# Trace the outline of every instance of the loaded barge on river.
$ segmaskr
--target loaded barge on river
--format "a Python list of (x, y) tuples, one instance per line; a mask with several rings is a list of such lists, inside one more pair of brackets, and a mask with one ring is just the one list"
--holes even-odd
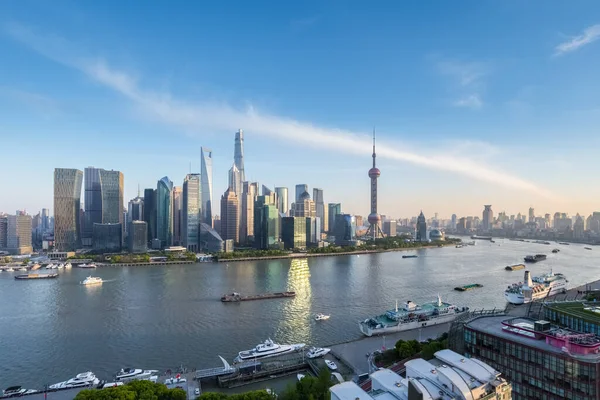
[(258, 300), (270, 299), (283, 298), (288, 298), (295, 297), (296, 293), (292, 291), (288, 292), (281, 292), (267, 293), (256, 295), (252, 295), (244, 296), (239, 293), (235, 292), (221, 296), (221, 302), (236, 302)]
[(15, 279), (18, 280), (39, 279), (53, 279), (58, 277), (59, 276), (57, 273), (43, 274), (33, 273), (29, 273), (31, 274), (24, 274), (15, 276)]

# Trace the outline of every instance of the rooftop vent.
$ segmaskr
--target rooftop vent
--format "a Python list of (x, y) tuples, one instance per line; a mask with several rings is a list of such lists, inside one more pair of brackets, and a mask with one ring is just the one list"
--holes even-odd
[(436, 374), (436, 370), (434, 369), (433, 368), (430, 372), (433, 374)]
[(447, 368), (447, 365), (442, 365), (443, 368)]
[(461, 357), (460, 362), (465, 363), (465, 359), (463, 357), (462, 359)]
[(476, 381), (475, 380), (475, 378), (471, 377), (470, 380), (472, 382)]
[(401, 387), (401, 382), (396, 382), (395, 385), (397, 387)]

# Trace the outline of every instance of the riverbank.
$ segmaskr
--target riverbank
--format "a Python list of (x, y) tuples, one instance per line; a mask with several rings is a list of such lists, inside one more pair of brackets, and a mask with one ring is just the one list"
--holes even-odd
[(346, 252), (320, 253), (292, 253), (274, 256), (252, 257), (241, 257), (215, 260), (218, 262), (235, 262), (244, 261), (284, 259), (302, 258), (321, 257), (336, 256), (359, 255), (393, 252), (410, 251), (424, 249), (431, 249), (451, 246), (455, 246), (457, 243), (445, 243), (443, 244), (437, 244), (429, 246), (424, 245), (424, 246), (408, 248), (381, 249), (371, 250), (358, 250)]
[(181, 261), (172, 261), (152, 262), (148, 262), (126, 263), (98, 263), (95, 265), (102, 267), (114, 267), (121, 266), (125, 267), (146, 266), (153, 266), (176, 265), (193, 264), (197, 261), (179, 260)]

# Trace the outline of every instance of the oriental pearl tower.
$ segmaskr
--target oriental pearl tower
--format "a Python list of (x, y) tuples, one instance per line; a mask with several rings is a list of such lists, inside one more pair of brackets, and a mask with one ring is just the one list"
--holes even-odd
[(381, 217), (377, 211), (377, 180), (380, 175), (380, 170), (376, 166), (375, 136), (375, 132), (373, 129), (373, 152), (372, 156), (373, 160), (373, 165), (368, 174), (371, 180), (371, 212), (368, 217), (368, 221), (370, 225), (367, 231), (366, 235), (371, 236), (373, 240), (380, 238), (384, 236), (380, 225), (381, 221)]

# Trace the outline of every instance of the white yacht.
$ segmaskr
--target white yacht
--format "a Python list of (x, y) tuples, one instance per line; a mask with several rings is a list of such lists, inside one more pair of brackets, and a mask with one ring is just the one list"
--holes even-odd
[(117, 381), (121, 381), (123, 382), (135, 380), (149, 380), (152, 376), (158, 372), (158, 370), (146, 370), (130, 368), (126, 368), (121, 370), (116, 374), (115, 379)]
[(121, 386), (125, 383), (121, 382), (106, 382), (108, 383), (104, 383), (101, 388), (103, 389), (115, 387)]
[(27, 268), (26, 267), (22, 267), (18, 269), (21, 271), (27, 271)]
[(82, 263), (84, 264), (80, 264), (76, 267), (80, 268), (84, 268), (91, 269), (96, 268), (96, 265), (93, 263), (88, 264)]
[(321, 313), (317, 313), (319, 314), (316, 314), (315, 319), (317, 321), (324, 320), (328, 320), (330, 317), (330, 315), (326, 315)]
[(64, 266), (65, 269), (70, 269), (72, 266), (72, 264), (67, 262)]
[(53, 265), (51, 262), (49, 265), (48, 263), (45, 267), (45, 269), (49, 270), (52, 269), (53, 269)]
[(102, 278), (89, 276), (85, 280), (80, 283), (83, 285), (89, 285), (102, 284), (103, 282)]
[(522, 304), (545, 298), (560, 293), (566, 293), (568, 280), (563, 274), (550, 272), (541, 276), (535, 277), (531, 277), (530, 271), (525, 271), (524, 276), (524, 282), (515, 283), (507, 288), (504, 293), (505, 299), (512, 304)]
[(5, 270), (8, 272), (14, 272), (14, 269), (11, 267), (9, 267)]
[(258, 359), (260, 359), (277, 356), (297, 351), (305, 347), (305, 344), (282, 345), (274, 343), (269, 337), (265, 342), (258, 345), (254, 349), (239, 352), (238, 356), (234, 360), (236, 363)]
[(92, 372), (88, 371), (83, 373), (77, 374), (75, 377), (63, 382), (60, 382), (49, 386), (48, 389), (53, 390), (81, 387), (98, 385), (100, 381)]
[(332, 350), (329, 348), (321, 348), (311, 347), (307, 353), (307, 357), (313, 359), (311, 358), (316, 358), (321, 357), (329, 353)]
[(58, 265), (57, 268), (58, 269), (63, 269), (64, 267), (64, 263), (63, 265), (62, 263)]

